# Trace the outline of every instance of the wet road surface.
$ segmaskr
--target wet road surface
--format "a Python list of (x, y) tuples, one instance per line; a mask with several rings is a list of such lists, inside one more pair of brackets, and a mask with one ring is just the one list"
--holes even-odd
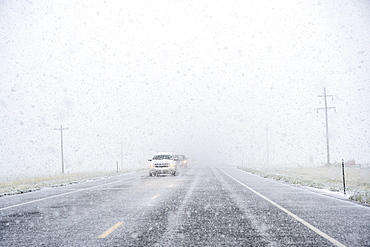
[(258, 177), (231, 167), (195, 166), (179, 172), (178, 176), (167, 176), (149, 177), (147, 171), (127, 174), (61, 187), (44, 189), (34, 192), (0, 198), (0, 246), (370, 246), (370, 208), (349, 201), (315, 193), (309, 190)]

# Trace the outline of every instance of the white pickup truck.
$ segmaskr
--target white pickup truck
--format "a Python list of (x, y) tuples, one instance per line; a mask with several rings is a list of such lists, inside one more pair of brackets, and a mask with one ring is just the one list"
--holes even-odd
[(173, 154), (168, 152), (160, 152), (162, 153), (158, 153), (154, 154), (153, 158), (148, 160), (150, 169), (149, 170), (149, 176), (154, 176), (160, 174), (171, 174), (175, 176), (177, 172), (177, 163), (178, 163)]

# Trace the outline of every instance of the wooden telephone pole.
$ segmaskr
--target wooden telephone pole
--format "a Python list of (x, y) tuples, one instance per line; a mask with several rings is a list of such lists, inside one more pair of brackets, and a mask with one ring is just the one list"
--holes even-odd
[(60, 127), (61, 128), (54, 128), (54, 130), (58, 130), (61, 131), (61, 152), (62, 168), (62, 173), (64, 173), (64, 161), (63, 146), (63, 130), (68, 130), (68, 128), (63, 128), (62, 124)]
[(325, 105), (325, 107), (323, 108), (317, 108), (317, 112), (319, 110), (325, 110), (326, 128), (326, 135), (327, 153), (327, 165), (330, 165), (330, 160), (329, 143), (329, 134), (328, 117), (328, 109), (337, 109), (334, 107), (328, 107), (327, 104), (327, 97), (331, 97), (333, 100), (333, 95), (327, 95), (326, 93), (326, 89), (324, 86), (324, 95), (320, 95), (317, 97), (324, 97)]

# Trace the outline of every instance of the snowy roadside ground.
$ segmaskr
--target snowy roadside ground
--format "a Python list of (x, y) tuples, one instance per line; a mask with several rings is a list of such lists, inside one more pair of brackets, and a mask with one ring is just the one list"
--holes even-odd
[(349, 199), (366, 204), (370, 204), (370, 168), (345, 168), (346, 188), (346, 194), (343, 193), (343, 184), (341, 168), (335, 167), (278, 167), (236, 167), (239, 169), (264, 177), (300, 186), (307, 187), (316, 192), (329, 195), (335, 197), (345, 199)]
[(2, 180), (0, 183), (0, 197), (8, 195), (20, 194), (38, 190), (45, 188), (51, 187), (55, 187), (64, 186), (77, 183), (105, 178), (122, 174), (129, 172), (127, 171), (123, 171), (118, 173), (111, 171), (109, 172), (103, 171), (99, 172), (76, 173), (66, 174), (61, 174), (42, 176), (35, 176), (31, 178), (26, 178), (7, 181)]

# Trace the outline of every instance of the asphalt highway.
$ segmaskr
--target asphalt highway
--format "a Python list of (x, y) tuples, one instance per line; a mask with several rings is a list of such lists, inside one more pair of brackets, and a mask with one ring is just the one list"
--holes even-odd
[(292, 186), (244, 172), (233, 167), (218, 167), (197, 165), (180, 171), (178, 176), (167, 176), (149, 177), (147, 171), (127, 174), (60, 187), (48, 188), (33, 192), (0, 198), (0, 246), (370, 246), (370, 208), (350, 201), (314, 192), (308, 189)]

